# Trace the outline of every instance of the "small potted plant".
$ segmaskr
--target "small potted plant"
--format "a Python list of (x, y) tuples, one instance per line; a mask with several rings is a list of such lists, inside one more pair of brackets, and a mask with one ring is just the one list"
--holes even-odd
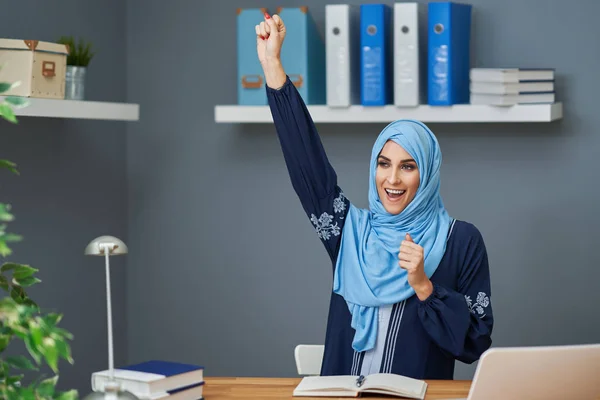
[(92, 50), (92, 46), (90, 42), (86, 42), (81, 39), (76, 43), (75, 39), (71, 36), (62, 36), (57, 42), (66, 45), (69, 51), (67, 58), (66, 80), (65, 91), (65, 99), (78, 100), (83, 100), (84, 98), (86, 72), (88, 65), (95, 54)]

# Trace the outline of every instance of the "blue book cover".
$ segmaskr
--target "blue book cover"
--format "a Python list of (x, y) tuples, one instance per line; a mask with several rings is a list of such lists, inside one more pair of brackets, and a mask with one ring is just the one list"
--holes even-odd
[(469, 76), (471, 61), (470, 46), (472, 5), (450, 2), (430, 2), (428, 6), (428, 101), (429, 105), (448, 105), (469, 103)]
[(150, 373), (165, 376), (163, 377), (168, 377), (198, 370), (202, 370), (204, 367), (195, 365), (189, 364), (157, 360), (148, 361), (123, 367), (119, 368), (127, 370)]
[(391, 8), (384, 4), (361, 4), (360, 9), (360, 44), (361, 48), (360, 57), (361, 104), (365, 106), (380, 106), (392, 103), (392, 61), (391, 46), (392, 38), (390, 30), (391, 24)]

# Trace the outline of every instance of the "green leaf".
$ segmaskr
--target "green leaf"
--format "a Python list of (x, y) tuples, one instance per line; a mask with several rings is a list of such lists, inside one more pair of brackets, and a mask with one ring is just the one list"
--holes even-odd
[(21, 381), (24, 377), (23, 373), (19, 375), (14, 375), (9, 377), (8, 376), (6, 380), (8, 385), (14, 385), (21, 382)]
[[(0, 302), (0, 313), (7, 315), (10, 314), (14, 314), (18, 313), (18, 304), (17, 304), (11, 299), (7, 297), (4, 297)], [(5, 328), (4, 325), (3, 328)]]
[(66, 360), (70, 363), (73, 364), (74, 360), (72, 358), (71, 354), (70, 347), (66, 341), (61, 339), (57, 339), (56, 342), (56, 346), (59, 356)]
[(0, 255), (4, 257), (6, 257), (12, 254), (12, 250), (7, 246), (5, 242), (1, 241), (0, 242)]
[(39, 309), (39, 307), (36, 302), (29, 298), (28, 298), (24, 300), (22, 304), (29, 307), (35, 308), (37, 312)]
[(22, 340), (24, 340), (26, 339), (28, 334), (26, 329), (22, 327), (18, 327), (17, 325), (13, 331), (14, 335), (15, 335)]
[(43, 347), (44, 331), (43, 333), (42, 327), (38, 324), (34, 323), (30, 323), (29, 325), (29, 329), (30, 337), (34, 346), (39, 352), (39, 349)]
[(18, 264), (15, 268), (13, 275), (14, 279), (23, 279), (29, 277), (35, 273), (40, 271), (39, 270), (28, 265), (20, 264)]
[(19, 392), (19, 397), (17, 397), (21, 400), (36, 400), (35, 393), (33, 388), (21, 388)]
[(62, 328), (57, 328), (54, 328), (54, 333), (60, 335), (60, 337), (62, 337), (71, 340), (73, 339), (73, 334), (66, 330)]
[[(10, 205), (0, 203), (0, 221), (5, 222), (10, 222), (14, 220), (14, 215), (10, 213)], [(0, 229), (4, 231), (6, 227), (5, 225), (2, 225)]]
[(55, 392), (55, 387), (57, 383), (59, 377), (57, 374), (56, 376), (44, 380), (37, 386), (36, 390), (38, 395), (44, 398), (52, 398)]
[(0, 268), (0, 273), (1, 271), (3, 273), (17, 268), (22, 265), (17, 263), (11, 262), (6, 262), (8, 263), (4, 263)]
[(63, 36), (58, 39), (57, 43), (66, 44), (69, 49), (69, 53), (67, 56), (67, 64), (75, 66), (87, 66), (95, 54), (95, 53), (91, 51), (92, 43), (88, 42), (87, 43), (80, 39), (77, 44), (73, 36)]
[(10, 366), (4, 362), (2, 362), (1, 367), (2, 371), (2, 375), (6, 377), (9, 376), (10, 368)]
[(15, 356), (13, 357), (7, 357), (5, 360), (6, 363), (11, 366), (15, 368), (29, 370), (37, 370), (37, 367), (27, 358), (23, 356)]
[(10, 294), (12, 299), (16, 301), (18, 304), (21, 299), (21, 290), (23, 289), (16, 287), (12, 287)]
[(2, 275), (0, 275), (0, 288), (1, 286), (4, 290), (9, 291), (9, 285), (8, 281), (6, 277)]
[(4, 82), (0, 82), (0, 93), (6, 92), (12, 88), (12, 84), (10, 83)]
[(9, 387), (7, 391), (3, 394), (6, 396), (6, 400), (22, 400), (21, 398), (21, 394), (24, 390), (19, 387)]
[(8, 89), (13, 89), (20, 86), (22, 83), (21, 81), (17, 81), (10, 84), (10, 88)]
[(62, 328), (58, 328), (58, 327), (53, 329), (53, 335), (57, 335), (61, 337), (66, 339), (73, 340), (73, 334), (67, 330)]
[(6, 102), (14, 106), (15, 107), (24, 107), (28, 105), (29, 105), (29, 101), (27, 98), (18, 96), (7, 96), (5, 99)]
[(58, 373), (58, 360), (59, 358), (58, 351), (54, 343), (49, 345), (45, 345), (44, 349), (42, 351), (43, 354), (47, 364), (53, 371), (53, 372)]
[(3, 103), (4, 104), (0, 104), (0, 116), (1, 116), (8, 121), (16, 124), (18, 122), (14, 112), (12, 108), (7, 104)]
[(6, 242), (18, 242), (22, 240), (22, 236), (20, 235), (8, 233), (9, 234), (2, 235), (2, 239), (0, 240), (4, 240)]
[(15, 283), (22, 287), (29, 287), (33, 285), (41, 282), (41, 280), (36, 277), (28, 277), (21, 279), (13, 279), (13, 283)]
[(0, 160), (0, 168), (3, 168), (8, 169), (12, 172), (18, 175), (19, 173), (17, 169), (16, 168), (17, 164), (8, 160)]
[(31, 336), (27, 336), (24, 340), (27, 349), (29, 353), (36, 362), (38, 364), (40, 364), (42, 356), (38, 347), (34, 341)]
[(13, 286), (10, 294), (12, 299), (16, 301), (17, 303), (21, 304), (27, 297), (25, 292), (22, 287), (17, 286)]
[(73, 389), (65, 392), (59, 393), (61, 394), (53, 398), (56, 400), (77, 400), (78, 398), (78, 391)]
[(14, 216), (10, 213), (11, 208), (11, 204), (0, 203), (0, 221), (5, 222), (9, 222), (13, 220), (14, 220)]
[(12, 336), (3, 334), (1, 335), (0, 336), (0, 352), (4, 351), (10, 342)]
[(43, 320), (46, 325), (50, 327), (55, 327), (62, 319), (62, 314), (54, 313), (50, 313), (42, 317)]

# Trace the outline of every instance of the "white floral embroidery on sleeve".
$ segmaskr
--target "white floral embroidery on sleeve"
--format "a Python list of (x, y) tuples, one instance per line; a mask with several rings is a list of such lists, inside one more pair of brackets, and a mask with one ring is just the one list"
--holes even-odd
[(339, 197), (335, 198), (333, 203), (334, 211), (335, 213), (339, 213), (343, 212), (346, 208), (346, 205), (344, 201), (345, 199), (343, 192), (340, 192)]
[(323, 240), (329, 240), (331, 237), (331, 235), (336, 236), (340, 235), (340, 228), (337, 222), (332, 224), (333, 220), (333, 216), (325, 212), (318, 218), (313, 214), (311, 214), (311, 221), (315, 226), (318, 236)]
[(471, 300), (470, 296), (465, 295), (465, 299), (471, 313), (477, 315), (481, 318), (485, 317), (486, 313), (485, 310), (489, 305), (490, 301), (488, 296), (483, 292), (479, 292), (475, 303)]

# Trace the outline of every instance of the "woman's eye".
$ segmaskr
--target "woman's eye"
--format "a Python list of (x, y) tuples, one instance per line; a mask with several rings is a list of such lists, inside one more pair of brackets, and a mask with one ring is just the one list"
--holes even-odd
[(378, 165), (382, 167), (387, 167), (389, 164), (385, 162), (381, 161), (377, 163), (379, 164)]

